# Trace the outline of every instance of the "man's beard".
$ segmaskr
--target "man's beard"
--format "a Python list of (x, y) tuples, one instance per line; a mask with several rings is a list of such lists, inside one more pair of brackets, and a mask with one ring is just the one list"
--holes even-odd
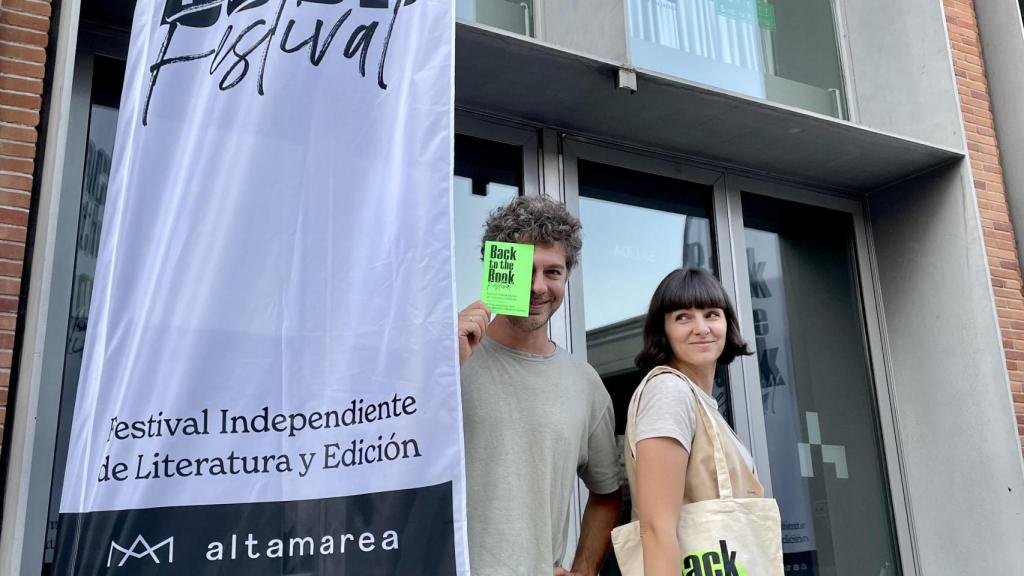
[(541, 316), (531, 316), (525, 317), (507, 316), (510, 325), (516, 329), (523, 332), (532, 332), (537, 330), (546, 328), (548, 322), (553, 314), (553, 311)]

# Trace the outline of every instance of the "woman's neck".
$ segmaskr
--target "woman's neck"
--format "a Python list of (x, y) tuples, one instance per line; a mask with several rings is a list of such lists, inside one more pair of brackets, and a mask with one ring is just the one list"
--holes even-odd
[(714, 364), (707, 366), (696, 366), (680, 362), (674, 358), (668, 363), (671, 367), (684, 374), (710, 396), (712, 395), (716, 367)]

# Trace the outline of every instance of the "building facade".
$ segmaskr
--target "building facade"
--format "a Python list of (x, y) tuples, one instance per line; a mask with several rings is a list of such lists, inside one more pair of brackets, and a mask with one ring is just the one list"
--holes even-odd
[[(612, 396), (623, 434), (625, 405), (640, 377), (633, 365), (646, 303), (662, 275), (679, 266), (705, 267), (718, 275), (737, 304), (744, 334), (758, 352), (720, 371), (716, 393), (739, 437), (751, 448), (760, 474), (782, 509), (787, 574), (834, 575), (1014, 573), (1024, 541), (1024, 296), (1021, 271), (1024, 213), (1024, 27), (1018, 0), (524, 0), (456, 0), (455, 246), (457, 300), (463, 306), (476, 298), (480, 228), (488, 210), (519, 194), (558, 197), (584, 224), (584, 253), (550, 337), (596, 367)], [(0, 0), (0, 421), (3, 425), (0, 574), (49, 574), (65, 460), (131, 27), (132, 5), (119, 0)], [(573, 503), (570, 549), (580, 522), (581, 485)], [(167, 0), (169, 4), (218, 4), (221, 0)]]

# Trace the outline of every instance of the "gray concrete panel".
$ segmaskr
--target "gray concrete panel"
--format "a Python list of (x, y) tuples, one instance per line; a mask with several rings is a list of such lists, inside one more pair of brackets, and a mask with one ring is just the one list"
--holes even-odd
[(537, 3), (542, 29), (541, 39), (549, 43), (616, 62), (626, 62), (628, 58), (626, 13), (623, 0), (539, 0)]
[(976, 205), (965, 162), (957, 163), (870, 195), (869, 202), (894, 393), (908, 496), (919, 553), (921, 574), (1019, 574), (1019, 552), (1024, 546), (1024, 471), (998, 329)]
[(1018, 259), (1024, 255), (1024, 23), (1021, 16), (1021, 4), (1013, 0), (989, 0), (976, 2), (975, 9), (981, 36), (986, 71), (1005, 181), (1005, 188), (1008, 198), (1014, 228), (1017, 232)]
[(849, 0), (841, 2), (849, 55), (848, 68), (851, 84), (851, 100), (858, 113), (858, 120), (866, 126), (915, 138), (942, 146), (963, 149), (963, 133), (942, 4), (939, 0)]
[(616, 87), (617, 63), (556, 48), (538, 41), (459, 22), (456, 34), (456, 102), (458, 106), (628, 143), (733, 166), (741, 166), (743, 170), (809, 184), (865, 192), (963, 157), (959, 152), (871, 130), (843, 121), (641, 70), (637, 72), (638, 90), (634, 94)]

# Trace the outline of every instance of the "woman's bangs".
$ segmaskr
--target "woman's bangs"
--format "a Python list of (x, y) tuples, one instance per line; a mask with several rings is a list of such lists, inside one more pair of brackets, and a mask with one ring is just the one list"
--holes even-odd
[(716, 279), (705, 271), (687, 270), (674, 275), (666, 286), (659, 312), (665, 314), (676, 310), (693, 308), (700, 309), (719, 308), (724, 310), (728, 308), (727, 296)]

